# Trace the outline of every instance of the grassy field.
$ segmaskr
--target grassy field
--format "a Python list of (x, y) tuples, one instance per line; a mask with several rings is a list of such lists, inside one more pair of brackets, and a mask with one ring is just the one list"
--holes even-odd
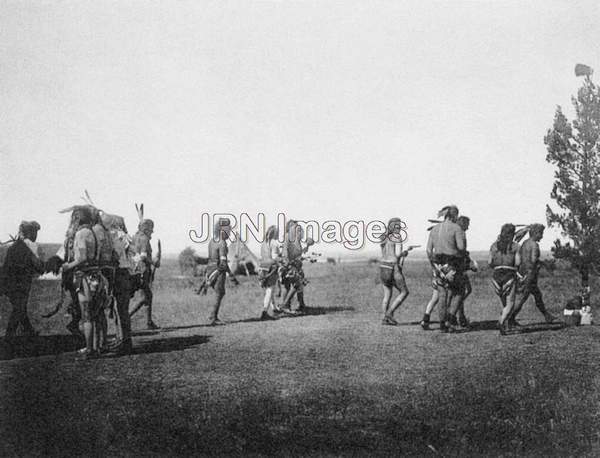
[[(134, 317), (135, 354), (124, 357), (109, 356), (88, 362), (74, 361), (77, 344), (63, 329), (68, 319), (60, 313), (48, 321), (40, 316), (59, 295), (55, 281), (37, 281), (30, 305), (32, 320), (43, 335), (32, 343), (0, 361), (0, 455), (150, 455), (323, 456), (458, 455), (597, 456), (600, 452), (600, 360), (600, 333), (597, 326), (549, 330), (532, 303), (526, 304), (521, 317), (530, 332), (501, 338), (494, 326), (501, 310), (485, 271), (473, 276), (474, 292), (465, 309), (475, 328), (468, 333), (450, 334), (422, 330), (417, 324), (431, 292), (427, 263), (409, 259), (405, 267), (410, 296), (397, 315), (401, 327), (380, 326), (380, 285), (376, 284), (377, 268), (366, 264), (308, 265), (310, 315), (259, 323), (262, 293), (254, 278), (244, 279), (238, 288), (229, 287), (221, 315), (230, 325), (216, 328), (206, 326), (208, 304), (213, 296), (195, 296), (190, 279), (176, 278), (175, 263), (165, 263), (155, 283), (155, 321), (163, 327), (158, 331), (143, 331), (144, 314)], [(540, 279), (549, 308), (558, 315), (567, 297), (577, 293), (577, 277), (562, 268)], [(0, 299), (0, 330), (4, 329), (10, 308), (5, 298)]]

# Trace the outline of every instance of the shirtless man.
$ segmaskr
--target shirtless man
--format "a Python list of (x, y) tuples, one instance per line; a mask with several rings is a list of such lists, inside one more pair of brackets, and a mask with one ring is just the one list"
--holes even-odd
[[(472, 285), (469, 276), (466, 274), (470, 271), (475, 272), (478, 270), (477, 265), (470, 257), (468, 251), (465, 252), (464, 263), (464, 270), (462, 298), (457, 313), (458, 324), (463, 327), (469, 327), (469, 321), (465, 315), (464, 306), (466, 299), (472, 294)], [(463, 230), (466, 234), (470, 226), (470, 217), (462, 215), (457, 218), (457, 223)], [(466, 250), (466, 242), (465, 244), (465, 249)]]
[(100, 274), (100, 270), (97, 264), (98, 254), (98, 242), (92, 229), (94, 222), (94, 215), (92, 209), (83, 206), (79, 211), (76, 231), (73, 241), (73, 260), (65, 263), (62, 267), (64, 273), (68, 274), (72, 271), (74, 287), (77, 294), (77, 301), (81, 308), (81, 315), (83, 332), (85, 339), (85, 347), (79, 351), (81, 359), (86, 359), (98, 356), (97, 342), (95, 342), (94, 328), (97, 323), (97, 316), (99, 305), (98, 293), (102, 288), (106, 279)]
[(440, 289), (441, 307), (439, 307), (440, 319), (440, 331), (445, 332), (456, 329), (457, 322), (456, 314), (463, 298), (464, 268), (464, 261), (466, 249), (466, 240), (464, 230), (457, 224), (458, 210), (457, 206), (446, 206), (439, 214), (445, 218), (443, 222), (433, 227), (429, 235), (426, 252), (429, 260), (432, 265), (436, 279), (436, 283)]
[[(382, 322), (383, 325), (399, 325), (393, 316), (396, 310), (408, 297), (409, 293), (402, 270), (401, 263), (401, 259), (408, 255), (408, 251), (403, 251), (402, 238), (402, 222), (400, 218), (394, 217), (389, 220), (386, 233), (382, 235), (380, 245), (382, 252), (382, 258), (380, 262), (380, 277), (382, 282), (384, 293), (382, 304), (383, 317)], [(392, 303), (391, 300), (394, 288), (398, 290), (399, 294)]]
[(226, 289), (226, 277), (229, 270), (227, 257), (228, 253), (227, 241), (231, 232), (231, 227), (230, 220), (226, 218), (220, 218), (215, 225), (215, 234), (210, 240), (208, 245), (209, 259), (206, 271), (207, 285), (212, 287), (216, 294), (215, 301), (210, 312), (209, 320), (211, 327), (226, 324), (218, 318), (218, 314)]
[(492, 283), (495, 291), (502, 303), (502, 311), (499, 323), (499, 328), (501, 335), (505, 335), (512, 322), (508, 319), (514, 308), (517, 285), (517, 272), (520, 265), (520, 260), (519, 247), (518, 243), (513, 241), (515, 234), (515, 225), (508, 223), (502, 226), (500, 234), (495, 242), (490, 248), (489, 258), (488, 262), (490, 267), (494, 269), (492, 279)]
[(536, 306), (543, 315), (547, 323), (551, 323), (556, 319), (546, 309), (543, 300), (542, 294), (538, 285), (538, 277), (540, 266), (541, 268), (539, 241), (543, 238), (543, 234), (545, 227), (541, 224), (531, 224), (529, 231), (529, 237), (522, 245), (519, 252), (521, 261), (520, 272), (521, 276), (524, 277), (522, 284), (522, 295), (511, 315), (511, 319), (515, 321), (518, 314), (530, 295), (534, 296)]
[(269, 309), (275, 313), (275, 304), (273, 294), (274, 287), (277, 283), (278, 279), (278, 271), (281, 260), (281, 248), (278, 239), (278, 230), (276, 226), (270, 226), (266, 233), (265, 239), (261, 245), (261, 255), (259, 271), (259, 276), (260, 284), (265, 290), (265, 294), (263, 304), (263, 309), (259, 320), (272, 320), (277, 318), (269, 313)]
[(140, 276), (140, 299), (129, 313), (131, 318), (142, 306), (146, 306), (147, 317), (146, 322), (147, 329), (158, 329), (159, 327), (153, 320), (152, 315), (153, 295), (152, 286), (153, 270), (159, 267), (160, 263), (158, 259), (154, 260), (152, 256), (152, 249), (150, 241), (154, 230), (154, 222), (150, 219), (144, 219), (142, 218), (138, 226), (138, 230), (133, 237), (133, 248), (139, 259), (137, 263), (136, 271)]
[[(459, 324), (464, 327), (469, 327), (469, 322), (464, 313), (464, 303), (467, 298), (472, 292), (472, 288), (470, 280), (466, 273), (470, 270), (476, 273), (477, 269), (476, 263), (473, 262), (467, 254), (464, 259), (464, 267), (465, 273), (464, 278), (462, 299), (457, 312)], [(426, 307), (423, 318), (420, 323), (421, 327), (425, 330), (429, 330), (430, 320), (430, 315), (437, 304), (440, 297), (435, 268), (434, 271), (434, 278), (432, 284), (432, 296)], [(457, 224), (462, 228), (465, 233), (469, 229), (470, 223), (470, 218), (466, 216), (462, 215), (457, 218)]]

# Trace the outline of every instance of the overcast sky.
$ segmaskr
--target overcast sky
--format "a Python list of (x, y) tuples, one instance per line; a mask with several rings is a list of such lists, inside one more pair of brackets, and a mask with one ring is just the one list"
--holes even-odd
[(516, 2), (262, 2), (221, 0), (212, 2), (78, 2), (0, 1), (0, 240), (14, 233), (21, 219), (36, 219), (41, 223), (40, 241), (61, 242), (68, 219), (56, 211), (78, 202), (85, 188), (100, 207), (126, 217), (132, 229), (137, 221), (133, 203), (143, 201), (167, 252), (175, 253), (190, 244), (188, 230), (199, 224), (201, 212), (265, 213), (273, 222), (278, 211), (298, 219), (384, 220), (396, 215), (406, 220), (411, 243), (425, 243), (427, 220), (446, 203), (454, 203), (473, 220), (468, 242), (472, 249), (488, 249), (503, 223), (545, 222), (544, 210), (552, 184), (552, 168), (546, 164), (543, 138), (558, 104), (571, 114), (570, 98), (581, 84), (572, 71), (578, 61), (600, 69), (600, 2), (546, 1)]

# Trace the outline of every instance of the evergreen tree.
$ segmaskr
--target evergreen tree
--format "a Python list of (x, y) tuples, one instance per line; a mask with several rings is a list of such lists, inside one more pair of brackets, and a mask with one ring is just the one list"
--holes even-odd
[(582, 286), (588, 286), (589, 274), (597, 272), (600, 261), (600, 167), (599, 141), (600, 135), (600, 88), (591, 81), (591, 73), (586, 75), (583, 85), (578, 91), (577, 97), (572, 98), (576, 118), (570, 123), (559, 106), (556, 111), (552, 128), (548, 130), (544, 140), (547, 147), (546, 161), (556, 166), (555, 177), (551, 197), (556, 203), (559, 210), (555, 211), (548, 205), (546, 209), (548, 226), (558, 226), (561, 230), (562, 235), (568, 239), (566, 243), (556, 240), (552, 251), (555, 258), (569, 261), (581, 274)]

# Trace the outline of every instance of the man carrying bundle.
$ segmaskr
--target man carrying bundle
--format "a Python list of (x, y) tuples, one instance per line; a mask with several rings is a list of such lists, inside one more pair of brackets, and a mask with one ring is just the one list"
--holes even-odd
[(6, 331), (6, 340), (10, 342), (14, 339), (17, 330), (20, 324), (25, 335), (32, 338), (36, 333), (27, 314), (27, 305), (34, 275), (43, 273), (44, 267), (42, 262), (39, 258), (35, 242), (40, 226), (36, 221), (24, 221), (20, 224), (18, 237), (8, 248), (4, 265), (4, 270), (6, 286), (6, 294), (13, 308), (8, 323)]
[(435, 282), (440, 289), (442, 302), (439, 308), (440, 318), (440, 329), (444, 332), (456, 329), (457, 324), (456, 313), (461, 303), (464, 290), (464, 270), (466, 246), (466, 238), (463, 229), (457, 224), (458, 210), (457, 206), (446, 206), (438, 214), (444, 217), (444, 221), (432, 228), (428, 239), (426, 252), (434, 270)]

